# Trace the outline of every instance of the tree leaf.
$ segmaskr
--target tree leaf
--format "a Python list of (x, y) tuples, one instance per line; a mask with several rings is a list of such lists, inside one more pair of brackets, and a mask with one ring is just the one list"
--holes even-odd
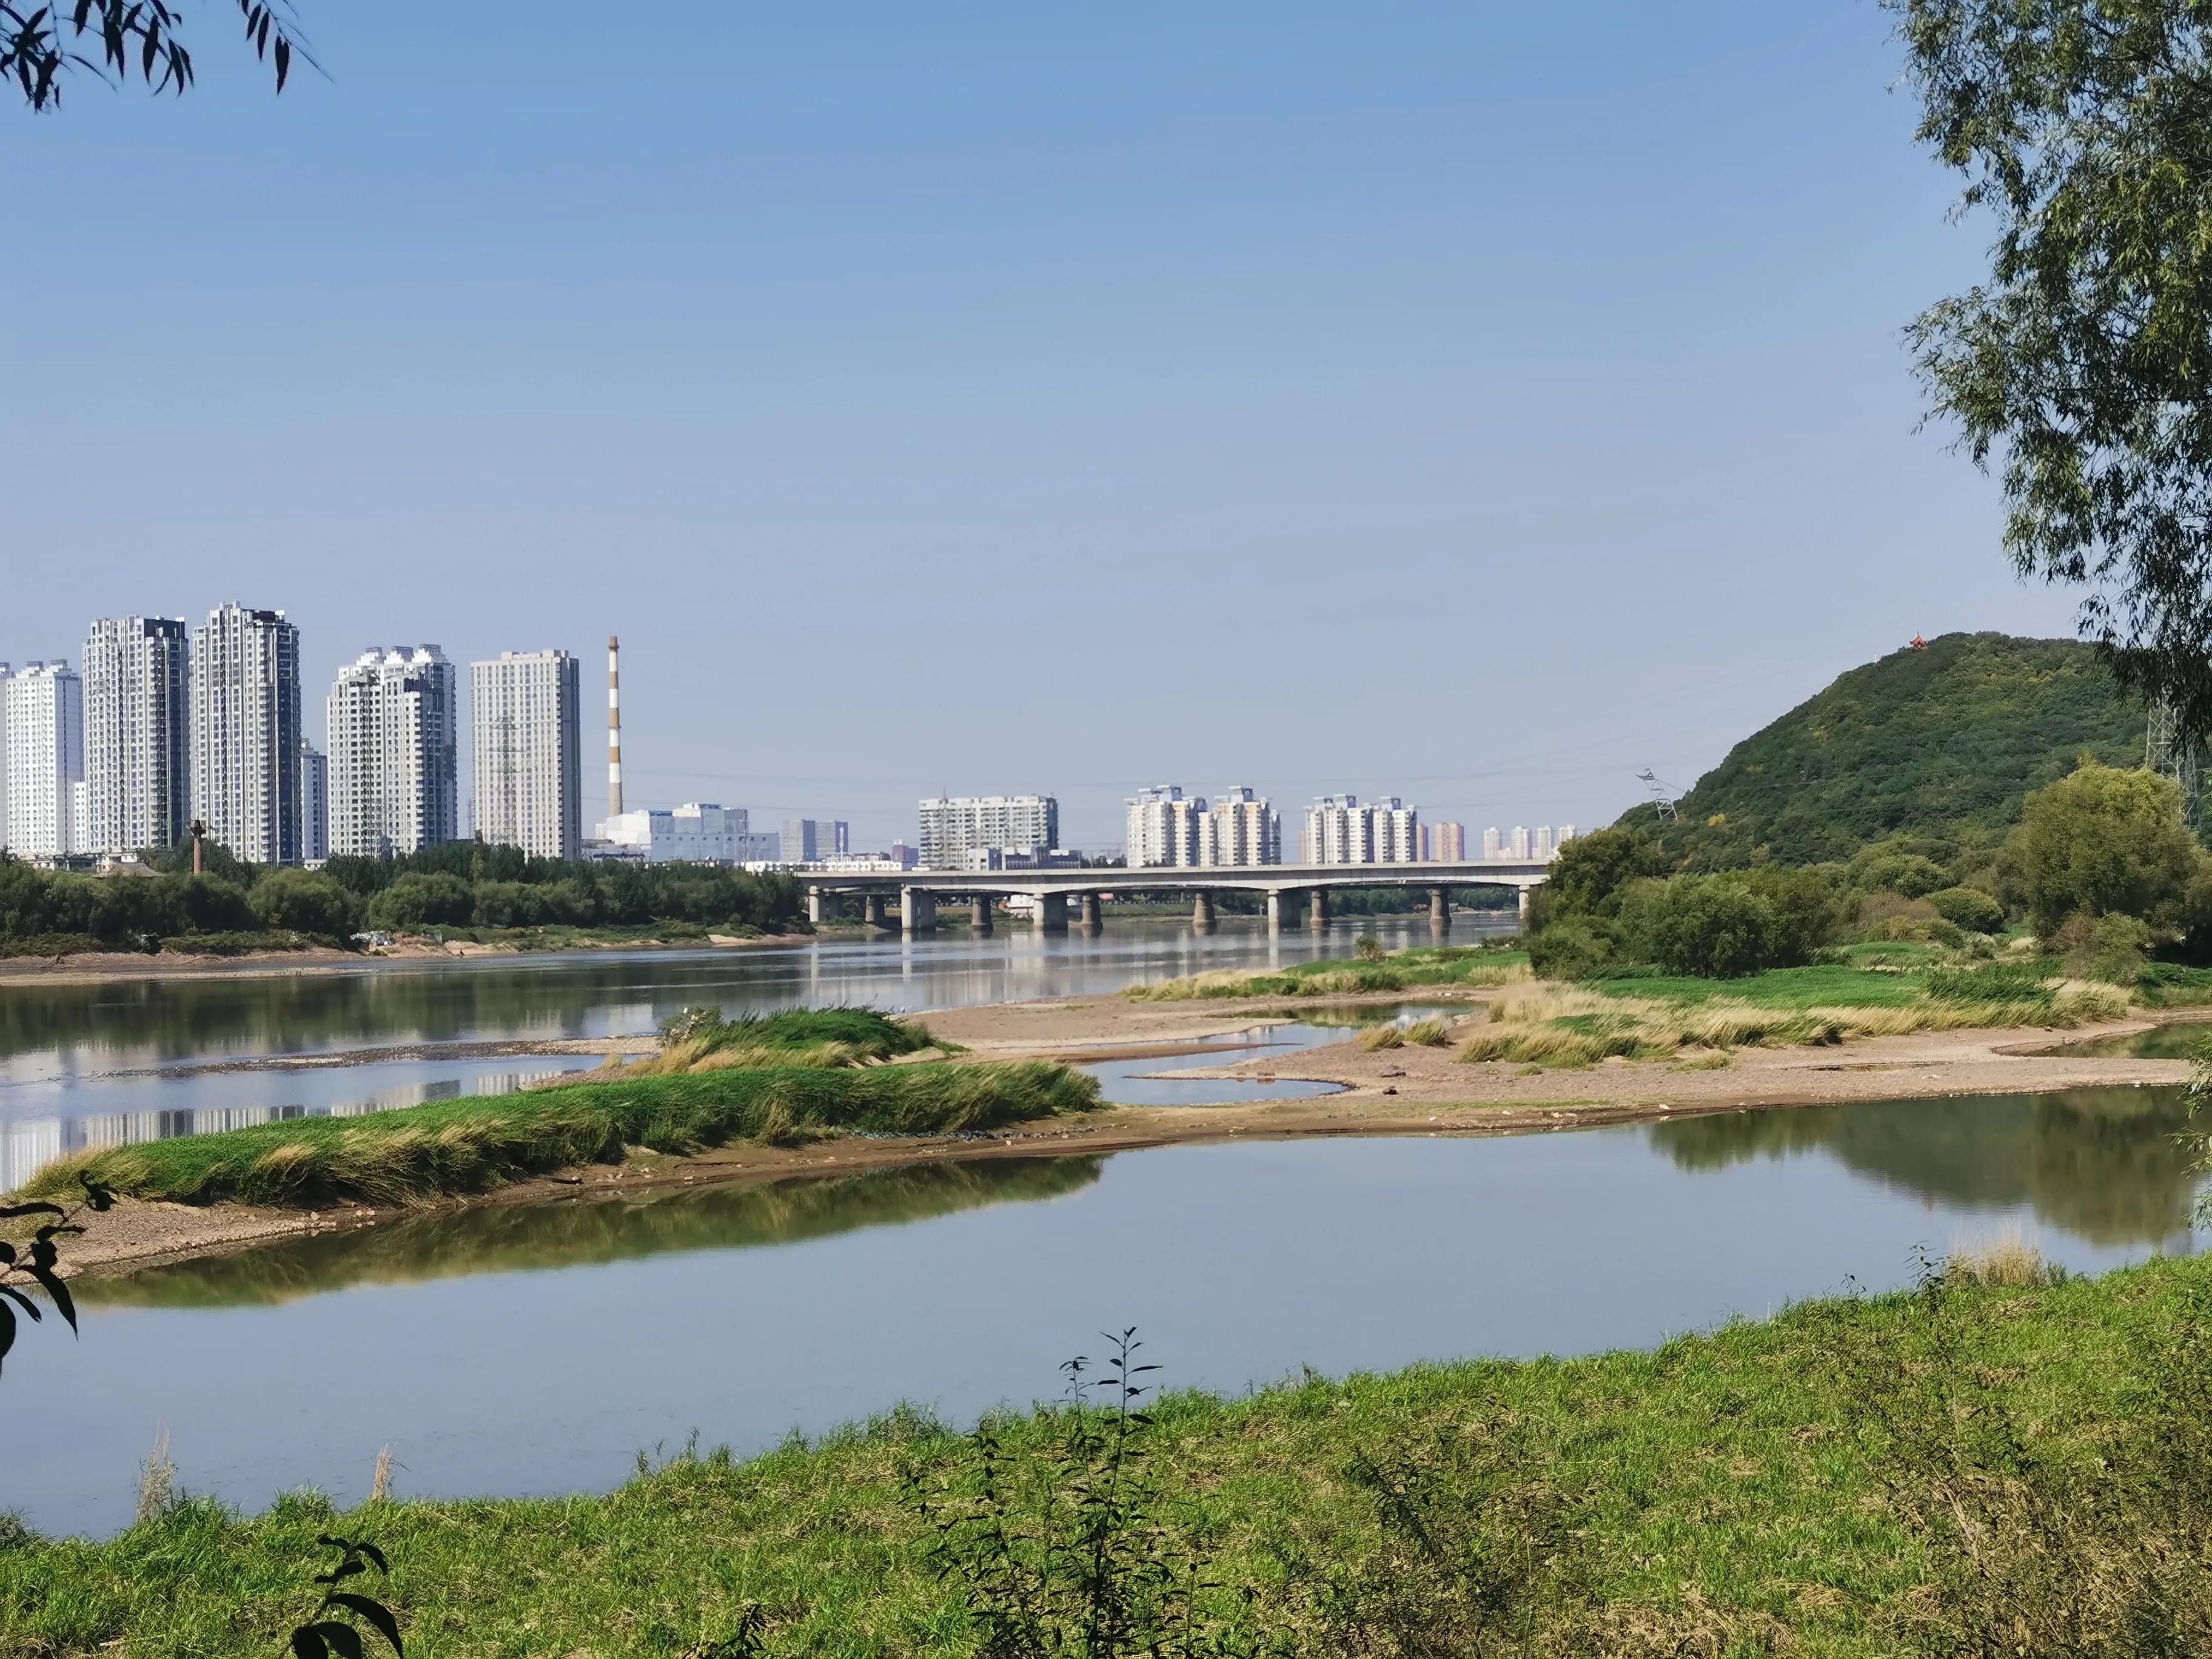
[(299, 1659), (328, 1659), (329, 1652), (327, 1644), (314, 1626), (295, 1628), (291, 1634), (290, 1642), (292, 1652)]
[(346, 1607), (370, 1623), (389, 1643), (396, 1655), (404, 1656), (404, 1648), (396, 1620), (389, 1609), (378, 1601), (358, 1594), (341, 1593), (333, 1595), (329, 1598), (331, 1602)]
[(58, 1310), (74, 1333), (77, 1332), (77, 1318), (72, 1297), (64, 1282), (44, 1266), (33, 1265), (29, 1270), (54, 1302)]
[(363, 1659), (364, 1647), (359, 1634), (352, 1626), (334, 1620), (321, 1622), (315, 1627), (331, 1650), (343, 1659)]

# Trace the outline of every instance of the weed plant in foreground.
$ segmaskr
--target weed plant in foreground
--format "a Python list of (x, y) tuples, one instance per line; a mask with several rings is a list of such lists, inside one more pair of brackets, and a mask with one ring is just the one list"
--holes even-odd
[(356, 1118), (310, 1118), (88, 1152), (45, 1166), (24, 1188), (30, 1196), (76, 1192), (81, 1175), (131, 1197), (197, 1204), (230, 1202), (308, 1207), (338, 1202), (399, 1204), (488, 1190), (520, 1177), (591, 1163), (620, 1163), (628, 1146), (684, 1155), (743, 1139), (781, 1145), (840, 1133), (900, 1135), (955, 1134), (1097, 1107), (1096, 1080), (1062, 1066), (1038, 1062), (968, 1066), (925, 1063), (859, 1068), (806, 1066), (695, 1071), (672, 1075), (612, 1076), (514, 1095), (452, 1100)]
[(318, 1534), (376, 1537), (392, 1569), (379, 1587), (413, 1655), (717, 1653), (860, 1656), (1226, 1654), (1726, 1656), (2185, 1655), (2212, 1651), (2212, 1263), (2181, 1257), (2090, 1279), (1987, 1286), (1943, 1263), (1912, 1292), (1815, 1303), (1651, 1350), (1569, 1360), (1466, 1363), (1295, 1382), (1232, 1401), (1187, 1393), (1146, 1399), (1140, 1426), (1079, 1401), (994, 1415), (965, 1435), (911, 1411), (750, 1460), (684, 1453), (608, 1495), (507, 1501), (371, 1501), (343, 1516), (312, 1493), (292, 1493), (250, 1520), (193, 1498), (104, 1541), (9, 1534), (0, 1544), (0, 1651), (45, 1659), (115, 1651), (142, 1659), (280, 1651)]

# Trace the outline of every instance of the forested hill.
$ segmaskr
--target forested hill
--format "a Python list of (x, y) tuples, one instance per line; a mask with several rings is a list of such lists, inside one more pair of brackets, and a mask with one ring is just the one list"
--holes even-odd
[[(1900, 832), (1981, 839), (2000, 836), (2019, 817), (2024, 793), (2065, 775), (2085, 751), (2112, 764), (2141, 763), (2144, 713), (2114, 685), (2088, 645), (1984, 633), (1948, 635), (1856, 669), (1737, 745), (1678, 803), (1679, 823), (1659, 830), (1670, 850), (1694, 867), (1729, 867), (1764, 856), (1790, 864), (1841, 858), (1870, 840)], [(1645, 805), (1625, 818), (1653, 829), (1652, 809)]]

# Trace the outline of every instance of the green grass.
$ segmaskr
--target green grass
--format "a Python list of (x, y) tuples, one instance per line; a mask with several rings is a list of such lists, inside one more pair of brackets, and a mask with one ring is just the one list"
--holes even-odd
[(1718, 998), (1746, 1001), (1765, 1007), (1793, 1012), (1823, 1006), (1903, 1007), (1920, 998), (1924, 988), (1918, 979), (1905, 974), (1875, 972), (1841, 964), (1777, 969), (1727, 981), (1662, 975), (1589, 980), (1587, 988), (1613, 996), (1698, 1005)]
[[(2082, 1598), (2121, 1571), (2140, 1529), (2197, 1525), (2185, 1474), (2205, 1443), (2208, 1264), (2180, 1258), (2089, 1281), (1802, 1304), (1771, 1321), (1587, 1359), (1455, 1364), (1293, 1383), (1235, 1400), (1172, 1394), (1159, 1402), (1149, 1466), (1179, 1530), (1204, 1540), (1224, 1598), (1252, 1589), (1252, 1619), (1289, 1634), (1294, 1653), (1408, 1650), (1345, 1640), (1329, 1607), (1384, 1607), (1393, 1586), (1426, 1597), (1434, 1572), (1383, 1524), (1361, 1460), (1383, 1469), (1447, 1543), (1488, 1531), (1511, 1546), (1482, 1555), (1514, 1637), (1424, 1648), (1436, 1653), (1880, 1656), (1954, 1652), (1978, 1584), (1947, 1530), (1953, 1503), (1984, 1525), (2003, 1598)], [(969, 1656), (975, 1633), (925, 1553), (931, 1535), (900, 1490), (908, 1474), (928, 1478), (973, 1456), (969, 1443), (905, 1410), (868, 1425), (750, 1459), (682, 1455), (607, 1495), (512, 1501), (371, 1502), (341, 1516), (313, 1493), (293, 1494), (251, 1520), (198, 1500), (102, 1542), (0, 1537), (0, 1650), (23, 1659), (172, 1659), (282, 1651), (283, 1630), (312, 1599), (320, 1531), (373, 1538), (393, 1560), (386, 1593), (416, 1659), (551, 1655), (682, 1656), (728, 1638), (750, 1603), (766, 1610), (769, 1655)], [(2015, 1432), (2030, 1458), (2025, 1491), (2057, 1493), (2039, 1533), (2002, 1482), (1976, 1480), (1976, 1446)], [(1065, 1419), (1018, 1413), (997, 1423), (1016, 1475), (1050, 1455)], [(2020, 1612), (2039, 1632), (2055, 1614), (2039, 1602)], [(2074, 1651), (2153, 1652), (2115, 1644)], [(2178, 1559), (2203, 1555), (2185, 1534)]]
[(1526, 971), (1528, 959), (1526, 951), (1483, 947), (1431, 946), (1398, 951), (1378, 963), (1330, 958), (1297, 964), (1278, 972), (1256, 974), (1223, 970), (1126, 988), (1121, 995), (1139, 1001), (1272, 997), (1337, 996), (1402, 990), (1419, 986), (1494, 984)]
[(784, 1066), (626, 1078), (601, 1074), (579, 1083), (504, 1097), (457, 1099), (355, 1118), (310, 1118), (88, 1152), (46, 1166), (23, 1189), (29, 1196), (75, 1194), (79, 1171), (133, 1197), (198, 1204), (230, 1201), (309, 1208), (346, 1200), (389, 1205), (485, 1191), (522, 1176), (592, 1163), (619, 1161), (628, 1146), (679, 1155), (743, 1139), (781, 1145), (836, 1132), (903, 1135), (960, 1133), (1097, 1106), (1096, 1082), (1062, 1066), (1037, 1063), (959, 1066), (926, 1063), (853, 1069)]

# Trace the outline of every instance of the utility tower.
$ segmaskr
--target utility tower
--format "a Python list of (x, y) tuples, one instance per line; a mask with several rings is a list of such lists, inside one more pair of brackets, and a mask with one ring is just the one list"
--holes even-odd
[(2199, 741), (2185, 734), (2172, 703), (2163, 697), (2154, 702), (2149, 709), (2144, 757), (2145, 769), (2172, 779), (2180, 789), (2185, 820), (2192, 830), (2197, 828), (2203, 784), (2203, 746)]
[(1648, 785), (1658, 819), (1663, 823), (1678, 822), (1678, 815), (1670, 787), (1648, 768), (1637, 775), (1638, 780)]

